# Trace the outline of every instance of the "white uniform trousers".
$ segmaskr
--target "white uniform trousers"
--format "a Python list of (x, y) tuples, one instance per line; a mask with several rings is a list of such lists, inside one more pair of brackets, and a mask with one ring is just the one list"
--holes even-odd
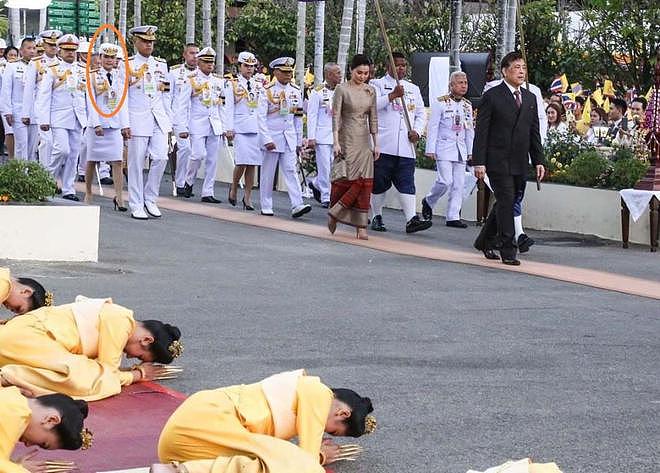
[[(145, 201), (156, 204), (159, 193), (160, 184), (167, 164), (167, 155), (168, 147), (167, 136), (156, 125), (152, 136), (132, 136), (128, 143), (128, 175), (129, 207), (132, 212), (143, 210)], [(143, 173), (145, 162), (147, 155), (151, 156), (151, 164), (146, 183), (144, 182)]]
[(192, 152), (191, 147), (190, 138), (183, 138), (179, 137), (177, 132), (176, 136), (177, 148), (176, 164), (175, 179), (176, 187), (184, 187), (186, 180), (188, 165), (189, 160)]
[(31, 161), (38, 161), (38, 156), (37, 152), (39, 141), (39, 135), (40, 127), (36, 124), (30, 124), (28, 127), (28, 159)]
[(465, 162), (438, 160), (436, 162), (437, 172), (436, 179), (428, 194), (425, 197), (428, 204), (433, 208), (442, 196), (449, 191), (448, 202), (446, 216), (446, 221), (459, 220), (463, 197), (465, 174), (466, 167)]
[(39, 128), (38, 132), (39, 134), (39, 142), (37, 150), (39, 162), (45, 167), (49, 167), (48, 166), (51, 160), (53, 140), (52, 130), (44, 131)]
[(205, 169), (205, 173), (201, 197), (214, 197), (214, 188), (219, 149), (221, 136), (215, 135), (204, 136), (196, 135), (190, 135), (191, 149), (191, 154), (187, 164), (187, 174), (185, 180), (189, 185), (193, 185), (202, 162), (204, 159)]
[(16, 118), (13, 123), (13, 128), (15, 144), (15, 148), (14, 155), (16, 159), (28, 160), (28, 127), (22, 123), (20, 119), (16, 120)]
[(280, 171), (284, 177), (292, 207), (293, 208), (303, 204), (302, 192), (297, 171), (297, 155), (295, 149), (294, 151), (276, 152), (264, 151), (263, 160), (260, 176), (260, 205), (262, 211), (272, 212), (273, 208), (272, 201), (273, 187), (275, 172), (279, 162), (280, 167)]
[(81, 129), (78, 125), (76, 128), (71, 130), (63, 128), (51, 128), (53, 139), (52, 156), (47, 169), (55, 179), (62, 179), (62, 195), (75, 194), (75, 189), (74, 184), (76, 175), (77, 163), (81, 140)]
[(319, 189), (321, 193), (321, 202), (330, 202), (330, 171), (333, 155), (333, 145), (323, 144), (317, 144), (315, 147), (315, 156), (317, 168), (317, 176), (314, 182), (315, 187)]

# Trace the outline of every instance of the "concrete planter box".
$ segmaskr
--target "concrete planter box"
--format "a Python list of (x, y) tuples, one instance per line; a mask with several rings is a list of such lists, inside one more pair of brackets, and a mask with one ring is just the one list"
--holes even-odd
[(53, 202), (32, 205), (12, 204), (0, 204), (0, 259), (49, 261), (98, 262), (100, 207), (66, 202), (56, 198)]

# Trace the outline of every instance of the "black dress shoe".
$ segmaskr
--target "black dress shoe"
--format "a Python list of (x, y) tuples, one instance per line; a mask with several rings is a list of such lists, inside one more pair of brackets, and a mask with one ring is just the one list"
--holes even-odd
[(514, 257), (503, 257), (502, 259), (502, 263), (513, 266), (518, 266), (521, 264), (519, 260)]
[(528, 252), (531, 246), (535, 244), (534, 240), (523, 233), (518, 238), (517, 243), (518, 249), (520, 253), (524, 253)]
[(383, 220), (381, 215), (377, 215), (373, 217), (371, 224), (371, 229), (374, 231), (383, 232), (387, 231), (387, 229), (384, 225)]
[(212, 196), (205, 196), (201, 198), (201, 201), (205, 203), (210, 203), (217, 204), (221, 203), (221, 200), (219, 200)]
[(460, 220), (449, 220), (451, 221), (446, 221), (446, 226), (448, 227), (459, 228), (463, 229), (468, 227), (469, 226)]
[(85, 181), (85, 176), (81, 175), (78, 175), (77, 178), (77, 182), (79, 182), (84, 183)]
[(183, 192), (183, 196), (187, 198), (194, 196), (194, 195), (192, 191), (193, 190), (193, 186), (187, 183), (184, 185)]
[(74, 201), (78, 202), (80, 199), (74, 194), (67, 194), (62, 196), (62, 199), (71, 200), (69, 201)]
[(331, 202), (326, 201), (324, 202), (322, 202), (321, 205), (322, 207), (327, 209), (328, 207), (329, 209), (330, 203)]
[(433, 216), (432, 212), (432, 208), (427, 202), (425, 198), (423, 198), (422, 201), (422, 217), (426, 220), (431, 221)]
[(177, 185), (176, 189), (177, 197), (186, 197), (186, 190), (185, 186), (183, 187), (178, 187)]
[(312, 183), (308, 183), (309, 188), (312, 190), (313, 196), (316, 201), (320, 203), (321, 203), (321, 191)]
[(406, 233), (413, 233), (421, 231), (426, 230), (432, 226), (432, 222), (429, 220), (422, 220), (416, 215), (407, 222), (406, 227)]
[(485, 257), (489, 260), (499, 260), (500, 258), (498, 254), (492, 249), (484, 249), (486, 250), (482, 250)]
[(101, 179), (100, 180), (101, 185), (114, 185), (114, 182), (112, 178), (110, 177), (106, 177)]

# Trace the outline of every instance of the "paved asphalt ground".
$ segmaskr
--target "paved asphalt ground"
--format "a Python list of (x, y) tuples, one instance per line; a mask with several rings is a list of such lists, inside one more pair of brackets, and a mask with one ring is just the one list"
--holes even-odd
[[(57, 302), (66, 303), (76, 295), (107, 296), (135, 310), (137, 319), (157, 318), (177, 324), (184, 332), (183, 376), (166, 385), (183, 392), (256, 381), (275, 372), (303, 367), (335, 387), (350, 387), (372, 398), (379, 423), (378, 433), (358, 441), (368, 449), (359, 462), (337, 465), (336, 473), (415, 472), (463, 473), (471, 468), (481, 470), (512, 458), (531, 456), (538, 462), (556, 461), (565, 473), (656, 472), (660, 469), (660, 322), (658, 301), (502, 271), (394, 255), (338, 243), (168, 211), (163, 219), (138, 222), (111, 210), (109, 199), (96, 199), (102, 205), (100, 259), (98, 264), (6, 262), (15, 273), (35, 276), (56, 292)], [(568, 235), (531, 232), (540, 242), (526, 258), (660, 279), (660, 256), (638, 246), (625, 251), (614, 244)], [(385, 216), (392, 238), (414, 238), (417, 242), (468, 250), (477, 228), (460, 231), (444, 227), (441, 220), (428, 233), (406, 237), (401, 212), (388, 211)], [(276, 213), (285, 216), (288, 202), (283, 194), (276, 198)], [(317, 206), (306, 221), (324, 223), (323, 211)], [(226, 202), (226, 187), (219, 186), (217, 196)]]

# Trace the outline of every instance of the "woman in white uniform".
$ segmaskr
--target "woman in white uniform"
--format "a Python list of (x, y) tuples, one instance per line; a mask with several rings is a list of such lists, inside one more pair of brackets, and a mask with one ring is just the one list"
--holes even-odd
[(254, 184), (256, 167), (262, 165), (262, 154), (258, 132), (257, 111), (259, 95), (263, 90), (260, 82), (253, 78), (257, 61), (256, 57), (251, 52), (241, 52), (238, 57), (239, 67), (238, 77), (227, 82), (225, 94), (226, 99), (225, 106), (227, 137), (233, 140), (235, 155), (235, 166), (233, 174), (233, 181), (230, 187), (228, 199), (232, 205), (236, 206), (238, 188), (240, 179), (244, 176), (245, 181), (244, 196), (242, 200), (244, 210), (254, 211), (251, 201), (251, 192)]
[[(128, 126), (128, 114), (126, 105), (121, 103), (124, 90), (124, 76), (115, 68), (119, 46), (109, 43), (103, 43), (100, 48), (101, 67), (97, 70), (92, 71), (90, 79), (94, 90), (94, 104), (88, 95), (88, 120), (89, 124), (86, 132), (87, 148), (87, 160), (85, 182), (86, 186), (85, 203), (92, 203), (92, 185), (95, 168), (98, 162), (107, 162), (111, 164), (114, 178), (115, 195), (113, 199), (114, 209), (123, 212), (128, 211), (124, 204), (122, 192), (123, 182), (122, 176), (123, 135), (127, 133)], [(110, 117), (105, 117), (98, 112), (108, 115), (115, 113)]]

